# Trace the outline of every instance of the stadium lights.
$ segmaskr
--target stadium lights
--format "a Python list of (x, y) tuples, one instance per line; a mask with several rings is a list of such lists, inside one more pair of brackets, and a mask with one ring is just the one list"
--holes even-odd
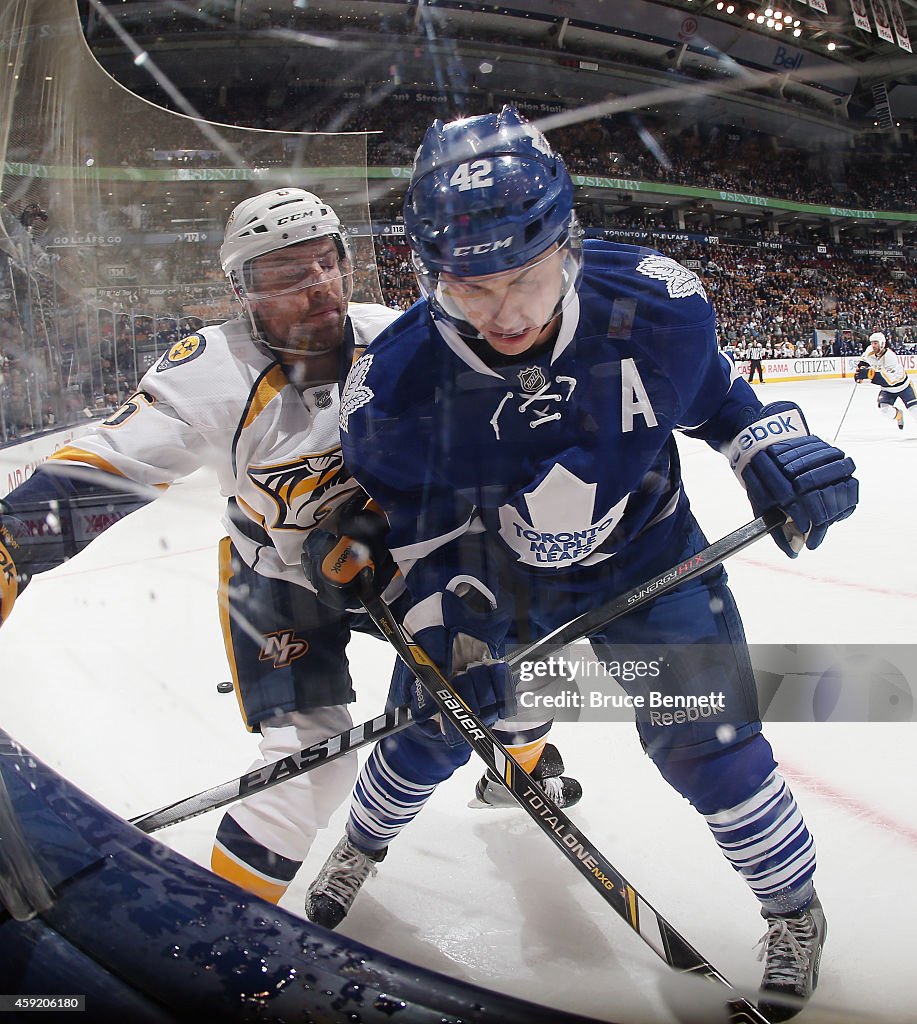
[(830, 51), (834, 51), (836, 48), (836, 44), (832, 41), (827, 44), (827, 49)]
[(747, 15), (747, 19), (750, 21), (754, 21), (756, 17), (756, 15), (754, 11), (749, 11)]

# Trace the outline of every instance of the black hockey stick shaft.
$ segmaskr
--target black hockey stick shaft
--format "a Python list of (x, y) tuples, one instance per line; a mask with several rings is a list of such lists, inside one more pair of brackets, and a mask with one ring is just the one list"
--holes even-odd
[(723, 975), (658, 913), (535, 783), (500, 743), (492, 732), (462, 700), (427, 653), (396, 620), (387, 604), (373, 590), (371, 573), (364, 571), (360, 578), (362, 600), (366, 609), (404, 662), (428, 692), (442, 714), (458, 731), (509, 791), (516, 801), (589, 883), (629, 926), (668, 964), (681, 972), (698, 974), (718, 982), (732, 992), (728, 1001), (730, 1020), (734, 1024), (770, 1024), (755, 1005), (735, 991)]
[(592, 635), (621, 616), (645, 603), (706, 572), (780, 526), (786, 523), (787, 517), (783, 511), (775, 509), (733, 531), (660, 574), (612, 600), (577, 617), (539, 640), (512, 652), (506, 659), (512, 668), (524, 661), (537, 661), (551, 650), (555, 650)]
[(856, 392), (859, 382), (854, 379), (854, 386), (849, 395), (848, 400), (843, 413), (836, 430), (832, 438), (831, 442), (833, 445), (839, 435), (839, 434), (851, 406), (853, 398)]
[[(182, 822), (312, 770), (347, 753), (400, 731), (411, 723), (410, 712), (405, 708), (397, 708), (339, 734), (333, 735), (283, 759), (158, 809), (130, 819), (131, 823), (148, 833)], [(715, 542), (687, 560), (672, 567), (653, 579), (574, 620), (543, 639), (512, 654), (506, 661), (513, 667), (525, 660), (538, 660), (551, 649), (580, 640), (649, 600), (713, 567), (786, 520), (782, 513), (769, 513)]]
[(147, 833), (181, 822), (279, 784), (289, 779), (317, 768), (361, 747), (406, 728), (412, 721), (410, 710), (405, 707), (398, 707), (341, 733), (323, 739), (298, 752), (254, 770), (238, 778), (216, 786), (146, 814), (130, 819), (130, 823)]

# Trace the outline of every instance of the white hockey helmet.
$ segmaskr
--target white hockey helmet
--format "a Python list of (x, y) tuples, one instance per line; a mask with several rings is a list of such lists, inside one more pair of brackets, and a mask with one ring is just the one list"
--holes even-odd
[[(264, 297), (253, 290), (251, 268), (257, 258), (296, 244), (330, 238), (334, 242), (337, 252), (345, 306), (350, 300), (353, 283), (353, 261), (348, 239), (337, 215), (330, 205), (311, 192), (293, 187), (273, 190), (244, 200), (235, 207), (227, 221), (220, 253), (221, 265), (243, 307), (255, 334), (262, 337), (271, 347), (286, 351), (300, 351), (299, 345), (287, 349), (264, 336), (260, 319), (256, 310), (258, 299)], [(280, 290), (292, 292), (320, 282), (305, 278)]]
[(328, 236), (334, 239), (340, 259), (352, 262), (348, 241), (334, 210), (314, 194), (299, 188), (286, 188), (275, 190), (244, 200), (235, 207), (227, 221), (220, 253), (221, 266), (235, 288), (244, 290), (244, 268), (251, 261), (260, 256), (301, 242), (315, 240)]
[(887, 346), (887, 340), (885, 334), (882, 332), (874, 332), (869, 337), (870, 344), (877, 343), (880, 349), (884, 350)]

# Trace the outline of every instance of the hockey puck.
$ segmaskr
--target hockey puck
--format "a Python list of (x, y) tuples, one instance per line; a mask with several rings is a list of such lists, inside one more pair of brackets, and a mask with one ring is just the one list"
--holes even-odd
[(229, 693), (233, 692), (234, 687), (232, 682), (228, 681), (223, 681), (218, 683), (216, 688), (218, 693)]

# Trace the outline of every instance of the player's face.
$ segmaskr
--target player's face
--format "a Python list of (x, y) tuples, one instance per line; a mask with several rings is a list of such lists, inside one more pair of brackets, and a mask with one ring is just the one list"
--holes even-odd
[(340, 261), (336, 244), (330, 237), (298, 244), (266, 254), (254, 260), (248, 270), (247, 295), (269, 340), (281, 347), (305, 354), (323, 354), (339, 347), (343, 336), (343, 327), (346, 311), (347, 275), (350, 271), (349, 265)]
[(562, 249), (556, 245), (519, 269), (503, 273), (476, 277), (456, 277), (444, 273), (439, 280), (440, 302), (456, 310), (479, 331), (490, 347), (500, 354), (509, 356), (521, 354), (548, 339), (556, 329), (556, 308), (562, 291), (564, 254)]

